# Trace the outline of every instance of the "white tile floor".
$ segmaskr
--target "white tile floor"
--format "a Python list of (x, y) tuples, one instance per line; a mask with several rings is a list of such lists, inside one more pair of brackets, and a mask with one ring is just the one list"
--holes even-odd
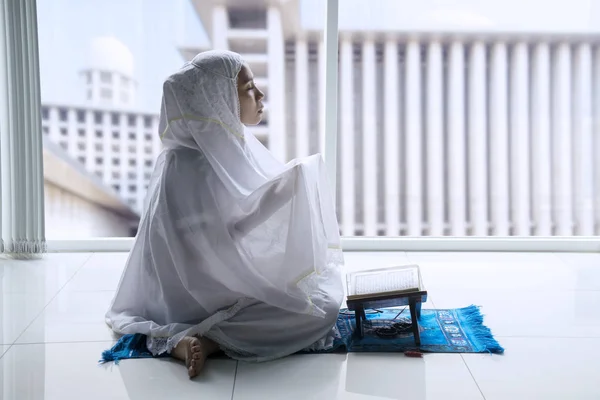
[(119, 254), (50, 254), (41, 260), (28, 261), (0, 260), (0, 399), (251, 399), (269, 400), (274, 399), (371, 399), (600, 399), (600, 254), (442, 253), (346, 253), (347, 270), (369, 269), (408, 263), (420, 264), (429, 294), (429, 307), (458, 307), (473, 304), (481, 305), (488, 325), (506, 350), (504, 356), (476, 354), (430, 354), (421, 359), (411, 359), (398, 354), (311, 355), (295, 356), (270, 363), (255, 365), (220, 359), (210, 360), (202, 376), (192, 381), (187, 379), (184, 368), (176, 362), (160, 359), (123, 361), (119, 366), (98, 366), (99, 354), (113, 343), (114, 337), (103, 321), (103, 316), (111, 300), (127, 255)]

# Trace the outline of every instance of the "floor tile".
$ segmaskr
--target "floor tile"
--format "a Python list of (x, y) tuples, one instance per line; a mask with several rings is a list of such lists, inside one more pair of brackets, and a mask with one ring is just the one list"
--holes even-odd
[(533, 337), (600, 337), (600, 291), (534, 291), (509, 288), (505, 289), (475, 289), (461, 290), (437, 289), (429, 291), (437, 308), (453, 308), (464, 307), (472, 304), (481, 306), (481, 312), (485, 315), (484, 323), (498, 336)]
[(43, 310), (47, 303), (44, 293), (0, 293), (0, 344), (11, 344), (15, 341)]
[(105, 323), (104, 316), (111, 303), (114, 293), (105, 291), (95, 292), (72, 292), (62, 291), (46, 308), (42, 314), (37, 318), (18, 340), (17, 343), (73, 342), (112, 340), (116, 337)]
[(64, 290), (69, 291), (114, 291), (116, 290), (128, 257), (128, 253), (94, 253), (87, 263), (81, 268), (69, 283), (65, 286)]
[(212, 359), (208, 361), (201, 375), (192, 380), (188, 378), (184, 364), (170, 359), (146, 359), (144, 360), (127, 360), (120, 363), (118, 367), (123, 381), (128, 389), (130, 399), (183, 399), (230, 400), (233, 392), (237, 362), (229, 359)]
[(125, 360), (117, 366), (110, 364), (99, 366), (97, 362), (101, 353), (111, 343), (80, 343), (58, 344), (14, 345), (0, 361), (0, 379), (4, 379), (3, 392), (5, 400), (38, 399), (55, 399), (59, 400), (80, 399), (163, 399), (167, 398), (180, 399), (196, 399), (227, 400), (231, 399), (235, 374), (236, 362), (228, 360), (210, 360), (206, 367), (206, 372), (200, 379), (188, 380), (184, 365), (168, 360)]
[(556, 255), (567, 265), (571, 268), (575, 276), (577, 288), (583, 290), (600, 290), (600, 254), (596, 253), (557, 253)]
[(504, 288), (541, 290), (552, 289), (570, 290), (583, 289), (578, 271), (570, 267), (555, 254), (545, 253), (441, 253), (407, 253), (411, 262), (420, 266), (425, 287), (429, 290), (437, 288), (446, 288), (456, 290), (486, 288)]
[(91, 256), (91, 254), (81, 253), (50, 253), (44, 255), (42, 258), (33, 260), (14, 260), (0, 259), (0, 292), (9, 293), (35, 293), (36, 295), (43, 294), (45, 299), (49, 300), (56, 295), (61, 288), (65, 285), (86, 262)]
[(504, 356), (475, 354), (428, 354), (422, 359), (411, 359), (399, 354), (314, 355), (296, 356), (265, 364), (248, 364), (222, 359), (209, 360), (205, 373), (198, 379), (189, 381), (181, 364), (165, 359), (127, 360), (118, 365), (96, 366), (102, 351), (111, 346), (115, 337), (105, 324), (104, 317), (119, 281), (128, 254), (49, 254), (41, 260), (21, 261), (0, 259), (0, 396), (4, 399), (159, 399), (163, 398), (250, 399), (341, 399), (368, 400), (398, 398), (421, 399), (482, 399), (482, 393), (489, 399), (600, 399), (596, 376), (600, 366), (600, 254), (546, 253), (415, 253), (389, 252), (363, 253), (348, 252), (344, 272), (418, 263), (421, 267), (429, 298), (423, 307), (454, 308), (474, 304), (482, 306), (485, 321), (506, 351)]
[(393, 399), (397, 398), (416, 399), (446, 399), (450, 398), (469, 399), (483, 399), (460, 355), (427, 355), (422, 359), (407, 358), (401, 354), (362, 354), (334, 355), (301, 355), (258, 365), (239, 363), (233, 400), (257, 400), (282, 398), (303, 400), (308, 399)]
[(600, 386), (598, 382), (598, 371), (600, 371), (600, 339), (566, 339), (544, 338), (507, 338), (504, 342), (506, 349), (504, 356), (473, 354), (462, 355), (487, 400), (497, 400), (512, 399), (516, 400), (553, 399), (559, 400), (568, 399), (600, 399)]

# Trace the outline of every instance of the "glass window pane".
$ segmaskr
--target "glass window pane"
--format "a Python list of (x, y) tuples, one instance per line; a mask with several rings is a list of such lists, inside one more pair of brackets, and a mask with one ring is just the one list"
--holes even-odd
[[(169, 1), (145, 2), (118, 2), (65, 0), (57, 3), (51, 0), (37, 0), (42, 109), (42, 115), (50, 140), (84, 144), (83, 148), (76, 144), (66, 149), (69, 156), (80, 160), (85, 172), (77, 186), (85, 190), (92, 188), (98, 192), (73, 194), (76, 199), (46, 198), (47, 237), (51, 239), (92, 236), (128, 236), (139, 221), (143, 206), (142, 195), (150, 180), (153, 166), (162, 148), (158, 127), (163, 81), (199, 52), (217, 47), (239, 52), (248, 62), (255, 76), (255, 84), (266, 93), (264, 118), (260, 125), (248, 128), (281, 160), (287, 161), (294, 157), (296, 134), (294, 60), (289, 55), (298, 36), (307, 40), (307, 64), (310, 68), (306, 81), (306, 91), (311, 96), (307, 103), (307, 130), (310, 134), (310, 151), (319, 150), (321, 131), (319, 112), (321, 99), (318, 84), (320, 80), (318, 55), (322, 42), (322, 27), (305, 28), (300, 2), (229, 0), (225, 2), (215, 1), (183, 0), (175, 6)], [(112, 199), (104, 204), (79, 204), (89, 198)], [(325, 2), (318, 2), (312, 11), (323, 14)], [(106, 226), (96, 228), (97, 221), (106, 221)], [(97, 172), (101, 172), (102, 184), (98, 186)], [(67, 128), (66, 136), (62, 137), (60, 128)], [(135, 185), (135, 196), (127, 189)]]
[[(590, 2), (554, 1), (550, 10), (542, 0), (529, 1), (524, 8), (520, 2), (459, 0), (451, 2), (363, 1), (345, 0), (339, 2), (339, 128), (337, 208), (342, 234), (350, 236), (547, 236), (595, 235), (600, 233), (600, 193), (595, 176), (600, 167), (600, 147), (594, 144), (598, 131), (600, 87), (595, 80), (600, 67), (596, 38), (599, 9)], [(301, 77), (305, 72), (303, 41), (296, 38), (296, 47), (288, 53)], [(307, 25), (323, 26), (323, 16), (312, 12), (318, 0), (304, 2)], [(296, 111), (297, 117), (319, 118), (299, 107)], [(299, 137), (297, 141), (306, 152), (306, 140)], [(310, 104), (304, 92), (301, 104)]]

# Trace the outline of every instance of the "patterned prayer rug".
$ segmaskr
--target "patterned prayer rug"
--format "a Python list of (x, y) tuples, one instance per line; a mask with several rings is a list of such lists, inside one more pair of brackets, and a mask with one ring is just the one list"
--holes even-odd
[[(353, 334), (355, 323), (354, 313), (347, 310), (341, 310), (336, 325), (336, 333), (333, 343), (325, 348), (313, 347), (305, 350), (300, 353), (365, 352), (394, 352), (415, 351), (439, 353), (495, 353), (500, 354), (505, 351), (494, 338), (490, 330), (483, 323), (483, 317), (477, 305), (464, 308), (454, 309), (422, 309), (419, 321), (421, 346), (416, 347), (412, 332), (410, 312), (408, 308), (392, 308), (377, 310), (368, 310), (366, 314), (367, 320), (364, 324), (364, 337), (360, 339)], [(112, 348), (103, 352), (101, 362), (117, 362), (122, 359), (141, 358), (149, 358), (153, 357), (146, 347), (146, 336), (141, 334), (123, 336)], [(158, 357), (170, 356), (165, 354)]]

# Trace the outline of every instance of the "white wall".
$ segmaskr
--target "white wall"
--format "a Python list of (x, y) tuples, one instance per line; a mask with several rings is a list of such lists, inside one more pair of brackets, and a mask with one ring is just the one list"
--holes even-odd
[(45, 210), (46, 238), (53, 239), (66, 239), (96, 237), (128, 237), (131, 233), (131, 221), (121, 217), (116, 213), (91, 202), (46, 181), (44, 186), (45, 194)]

